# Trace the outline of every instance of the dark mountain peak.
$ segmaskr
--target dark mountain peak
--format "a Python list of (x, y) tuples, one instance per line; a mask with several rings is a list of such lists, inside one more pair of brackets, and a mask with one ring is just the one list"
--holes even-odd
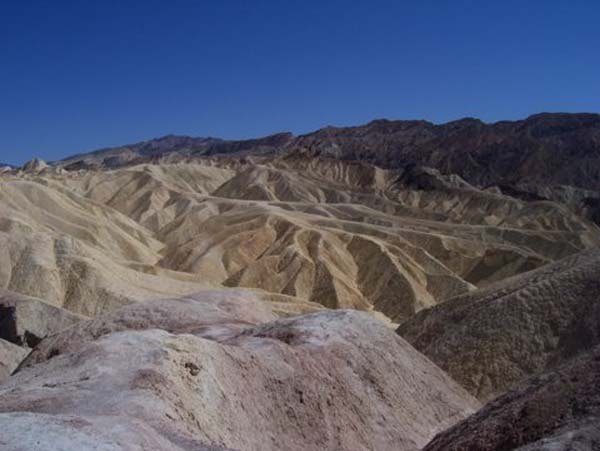
[[(433, 123), (423, 120), (396, 120), (378, 119), (368, 123), (364, 128), (368, 128), (368, 129), (391, 133), (398, 131), (407, 130), (413, 128), (427, 128), (434, 127)], [(362, 126), (357, 128), (363, 128)]]
[(600, 122), (600, 114), (596, 113), (575, 113), (553, 112), (541, 112), (529, 116), (524, 120), (527, 122), (552, 121), (581, 122), (585, 123), (588, 122), (595, 123)]
[(298, 137), (297, 140), (310, 140), (321, 137), (349, 136), (358, 137), (365, 137), (372, 133), (377, 134), (392, 134), (408, 130), (423, 129), (429, 129), (435, 127), (433, 123), (423, 120), (401, 120), (375, 119), (363, 125), (355, 126), (347, 126), (343, 127), (330, 125)]
[(148, 143), (152, 142), (161, 143), (166, 143), (173, 144), (193, 142), (208, 142), (223, 141), (222, 139), (213, 137), (194, 137), (186, 135), (181, 135), (169, 134), (144, 142)]
[(281, 150), (290, 144), (294, 139), (292, 132), (282, 132), (260, 138), (243, 140), (230, 141), (222, 140), (219, 142), (213, 143), (205, 148), (192, 153), (195, 156), (229, 155), (238, 154), (236, 155), (255, 154), (261, 154), (272, 153)]
[(378, 118), (367, 123), (366, 125), (367, 127), (390, 126), (403, 126), (432, 125), (434, 124), (426, 120), (416, 119), (394, 119)]
[(222, 140), (217, 138), (181, 136), (177, 135), (168, 135), (138, 144), (130, 147), (142, 149), (142, 153), (149, 152), (153, 154), (160, 153), (167, 153), (174, 152), (185, 149), (197, 149), (218, 142), (222, 142)]
[(245, 141), (258, 141), (274, 143), (284, 143), (294, 138), (293, 132), (286, 131), (284, 132), (280, 132), (266, 136), (267, 137), (257, 139), (247, 140)]
[(590, 129), (595, 129), (600, 133), (600, 114), (588, 113), (540, 113), (528, 117), (523, 121), (521, 121), (521, 128), (526, 130), (534, 136), (538, 137), (542, 137), (568, 133), (580, 133)]
[(456, 127), (475, 126), (486, 125), (484, 122), (477, 118), (471, 117), (466, 117), (451, 121), (440, 125), (447, 127)]

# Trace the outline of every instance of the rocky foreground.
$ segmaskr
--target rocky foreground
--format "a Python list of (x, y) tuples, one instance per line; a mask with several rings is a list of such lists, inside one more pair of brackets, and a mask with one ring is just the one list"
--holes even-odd
[(3, 449), (152, 449), (175, 450), (220, 449), (389, 449), (418, 450), (437, 433), (475, 411), (480, 405), (465, 390), (383, 324), (364, 313), (349, 310), (327, 311), (277, 321), (266, 305), (235, 289), (232, 293), (210, 291), (178, 300), (150, 301), (113, 312), (109, 316), (83, 322), (44, 340), (0, 389), (0, 443)]
[[(91, 319), (54, 316), (41, 300), (3, 292), (3, 302), (23, 306), (13, 317), (12, 329), (23, 332), (12, 337), (32, 337), (42, 310), (59, 330), (41, 339), (32, 350), (0, 339), (4, 381), (0, 386), (0, 450), (54, 450), (77, 449), (126, 450), (150, 449), (179, 450), (327, 449), (404, 450), (595, 450), (600, 444), (600, 364), (600, 345), (594, 346), (594, 314), (584, 315), (586, 326), (558, 341), (549, 354), (552, 369), (544, 374), (536, 359), (538, 376), (516, 378), (504, 394), (484, 405), (385, 324), (366, 313), (349, 310), (328, 310), (280, 319), (271, 303), (249, 289), (206, 290), (190, 296), (132, 304)], [(588, 252), (545, 269), (514, 278), (511, 285), (533, 278), (550, 286), (569, 270), (580, 276), (598, 268), (595, 252)], [(572, 296), (567, 283), (563, 289), (565, 304), (553, 304), (540, 296), (528, 298), (529, 312), (522, 310), (518, 315), (535, 325), (537, 305), (547, 305), (543, 323), (556, 324), (580, 302), (587, 302), (588, 309), (598, 305), (597, 297), (583, 301)], [(492, 371), (505, 365), (505, 354), (498, 352), (482, 359), (481, 365)], [(471, 343), (468, 337), (445, 339), (434, 327), (426, 333), (439, 336), (443, 343)], [(471, 301), (479, 308), (493, 308), (494, 296), (485, 301)], [(521, 302), (507, 299), (505, 309), (522, 308)], [(55, 321), (71, 321), (68, 327)]]

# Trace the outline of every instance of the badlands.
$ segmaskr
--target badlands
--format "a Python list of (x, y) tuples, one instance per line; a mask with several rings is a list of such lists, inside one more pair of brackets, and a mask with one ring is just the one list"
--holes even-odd
[(0, 174), (0, 450), (283, 450), (534, 450), (600, 449), (600, 403), (598, 399), (600, 326), (600, 115), (539, 115), (521, 121), (485, 124), (472, 118), (438, 126), (422, 121), (375, 121), (359, 128), (327, 128), (298, 138), (286, 133), (253, 140), (237, 141), (172, 136), (47, 163), (35, 158), (20, 168), (5, 167)]

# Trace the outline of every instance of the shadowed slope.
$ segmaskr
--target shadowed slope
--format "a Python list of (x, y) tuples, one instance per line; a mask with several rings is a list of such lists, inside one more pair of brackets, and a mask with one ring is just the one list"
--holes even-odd
[(480, 399), (487, 400), (509, 389), (522, 379), (553, 367), (600, 342), (600, 248), (595, 248), (527, 273), (507, 279), (492, 286), (450, 300), (433, 308), (421, 312), (400, 325), (397, 332)]
[(4, 382), (4, 380), (8, 378), (17, 367), (22, 360), (26, 357), (29, 351), (10, 342), (0, 338), (0, 383)]
[(600, 448), (600, 350), (599, 346), (553, 371), (526, 381), (522, 385), (488, 404), (475, 414), (453, 427), (437, 436), (425, 447), (423, 451), (451, 451), (483, 449), (491, 451), (509, 450), (532, 451), (586, 451)]

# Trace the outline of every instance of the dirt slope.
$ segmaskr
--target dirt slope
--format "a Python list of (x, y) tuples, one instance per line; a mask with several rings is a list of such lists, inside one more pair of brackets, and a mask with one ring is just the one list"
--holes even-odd
[(398, 333), (481, 400), (487, 400), (510, 389), (523, 378), (547, 370), (600, 343), (600, 248), (595, 248), (527, 273), (507, 279), (492, 286), (452, 299), (431, 309), (422, 311), (399, 326)]
[(600, 393), (598, 389), (600, 382), (600, 347), (596, 347), (555, 370), (527, 381), (523, 385), (488, 404), (475, 414), (453, 427), (437, 436), (425, 447), (423, 451), (439, 451), (480, 450), (497, 451), (504, 450), (537, 451), (582, 451), (600, 449)]

